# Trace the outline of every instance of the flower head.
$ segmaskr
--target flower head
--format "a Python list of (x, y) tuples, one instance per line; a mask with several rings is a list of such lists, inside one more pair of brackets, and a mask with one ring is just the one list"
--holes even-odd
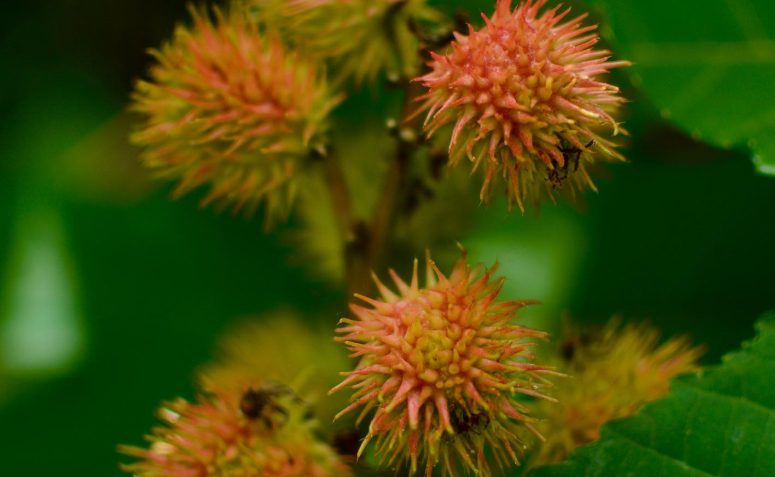
[(180, 399), (166, 405), (158, 414), (165, 427), (156, 427), (148, 438), (152, 444), (149, 449), (120, 446), (119, 452), (141, 459), (122, 468), (138, 477), (239, 477), (250, 475), (281, 477), (335, 477), (351, 475), (348, 469), (329, 446), (316, 440), (312, 432), (314, 422), (308, 419), (305, 405), (286, 387), (274, 384), (264, 384), (254, 388), (248, 388), (239, 393), (212, 390), (193, 403)]
[(546, 419), (539, 426), (547, 439), (530, 465), (543, 465), (563, 460), (574, 448), (600, 438), (600, 426), (609, 421), (634, 414), (641, 405), (659, 398), (669, 391), (671, 379), (679, 375), (698, 371), (697, 360), (702, 353), (702, 348), (692, 347), (687, 337), (675, 337), (661, 344), (659, 332), (646, 324), (621, 326), (620, 320), (613, 319), (601, 329), (575, 335), (565, 340), (562, 349), (564, 362), (557, 367), (573, 377), (572, 383), (555, 388), (553, 395), (562, 403), (557, 406), (544, 406), (539, 403), (539, 410)]
[(238, 13), (223, 14), (216, 10), (214, 22), (207, 13), (192, 9), (193, 27), (178, 26), (172, 41), (152, 53), (158, 62), (150, 69), (151, 81), (138, 81), (134, 97), (134, 108), (146, 118), (143, 126), (131, 139), (145, 148), (143, 162), (164, 177), (180, 179), (174, 195), (179, 196), (203, 184), (210, 184), (210, 191), (202, 200), (203, 206), (217, 200), (224, 206), (232, 203), (235, 212), (244, 206), (250, 214), (263, 199), (266, 203), (266, 214), (269, 219), (287, 215), (295, 191), (294, 176), (311, 151), (322, 147), (325, 141), (326, 116), (339, 100), (328, 88), (313, 64), (293, 52), (286, 51), (277, 38), (267, 37)]
[(427, 0), (246, 0), (247, 4), (257, 10), (265, 23), (284, 32), (288, 40), (332, 61), (339, 78), (353, 77), (359, 83), (365, 79), (373, 80), (379, 72), (402, 74), (412, 77), (417, 74), (418, 43), (408, 26), (409, 20), (434, 20), (439, 18), (439, 13), (427, 5)]
[(580, 26), (586, 14), (561, 24), (569, 10), (558, 13), (560, 6), (538, 15), (546, 0), (527, 0), (512, 11), (511, 0), (498, 0), (495, 13), (491, 18), (484, 17), (487, 25), (477, 32), (470, 25), (468, 36), (457, 34), (447, 55), (433, 54), (432, 71), (418, 79), (429, 89), (422, 110), (429, 109), (426, 125), (430, 135), (446, 123), (454, 123), (450, 146), (450, 165), (456, 165), (465, 153), (474, 164), (474, 170), (480, 167), (486, 172), (480, 198), (488, 200), (493, 178), (501, 174), (507, 183), (509, 205), (515, 199), (522, 212), (527, 198), (537, 204), (543, 194), (552, 196), (553, 189), (561, 187), (571, 193), (586, 186), (594, 187), (587, 170), (594, 158), (623, 159), (614, 149), (614, 144), (600, 134), (605, 129), (618, 133), (618, 125), (611, 115), (623, 101), (617, 87), (602, 82), (598, 77), (613, 68), (630, 64), (624, 61), (608, 62), (609, 51), (591, 49), (599, 39), (594, 33), (596, 26)]
[(535, 432), (534, 421), (521, 401), (526, 396), (552, 400), (541, 393), (542, 388), (550, 385), (540, 374), (553, 373), (549, 368), (525, 361), (534, 358), (529, 350), (535, 343), (522, 341), (527, 338), (545, 338), (548, 334), (509, 324), (516, 310), (533, 301), (495, 302), (505, 279), (492, 279), (497, 266), (482, 272), (481, 265), (471, 269), (463, 255), (447, 278), (429, 258), (427, 282), (424, 288), (418, 287), (417, 260), (409, 286), (390, 270), (399, 291), (397, 295), (377, 280), (382, 300), (359, 297), (372, 307), (350, 306), (357, 319), (342, 319), (341, 338), (361, 361), (353, 372), (342, 373), (348, 377), (331, 392), (351, 385), (356, 390), (351, 399), (353, 403), (339, 415), (363, 406), (362, 419), (370, 409), (377, 408), (359, 454), (370, 440), (376, 439), (376, 453), (382, 462), (411, 461), (411, 471), (416, 472), (418, 459), (424, 459), (429, 477), (436, 463), (441, 463), (445, 474), (458, 475), (458, 462), (469, 472), (490, 475), (483, 451), (486, 442), (501, 464), (508, 459), (516, 463), (523, 444), (520, 435), (525, 430)]

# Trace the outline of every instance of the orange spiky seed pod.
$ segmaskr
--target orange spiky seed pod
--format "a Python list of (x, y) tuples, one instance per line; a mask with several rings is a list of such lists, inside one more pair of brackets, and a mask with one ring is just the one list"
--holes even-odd
[(348, 468), (328, 445), (315, 439), (312, 430), (315, 423), (306, 417), (305, 407), (292, 392), (281, 386), (266, 384), (237, 393), (214, 390), (202, 396), (194, 403), (179, 399), (163, 407), (158, 414), (165, 427), (156, 427), (147, 439), (152, 443), (149, 449), (119, 445), (119, 452), (141, 459), (122, 468), (138, 477), (241, 477), (250, 475), (280, 477), (338, 477), (351, 475)]
[(232, 204), (234, 212), (244, 208), (250, 215), (262, 200), (266, 202), (266, 219), (284, 218), (289, 211), (296, 186), (295, 177), (312, 150), (322, 148), (325, 142), (326, 116), (341, 99), (329, 90), (323, 77), (311, 62), (292, 51), (286, 51), (277, 38), (265, 35), (238, 12), (222, 13), (215, 8), (213, 21), (206, 11), (191, 9), (193, 26), (178, 26), (172, 41), (152, 53), (158, 62), (150, 69), (151, 81), (138, 81), (133, 98), (133, 109), (145, 116), (145, 122), (131, 140), (145, 148), (142, 159), (146, 166), (158, 171), (160, 176), (179, 180), (173, 196), (179, 196), (204, 184), (210, 184), (210, 191), (202, 200), (203, 206), (218, 200), (222, 207)]
[(539, 426), (546, 438), (535, 457), (530, 461), (531, 466), (550, 464), (563, 460), (574, 448), (600, 438), (600, 426), (611, 420), (633, 415), (643, 404), (660, 398), (669, 391), (671, 379), (679, 375), (699, 371), (697, 361), (703, 352), (703, 347), (692, 347), (687, 337), (675, 337), (661, 344), (659, 331), (645, 323), (622, 326), (620, 319), (612, 319), (603, 328), (575, 335), (565, 340), (562, 349), (562, 361), (558, 368), (573, 377), (573, 381), (554, 389), (552, 395), (561, 402), (556, 406), (538, 406), (538, 410), (545, 419)]
[(416, 472), (418, 459), (425, 459), (427, 476), (439, 462), (445, 475), (458, 475), (458, 467), (485, 476), (489, 475), (484, 449), (486, 443), (501, 464), (511, 461), (517, 463), (523, 444), (520, 436), (525, 430), (535, 432), (533, 419), (520, 399), (527, 396), (554, 401), (542, 394), (541, 389), (550, 385), (541, 374), (556, 374), (547, 367), (526, 362), (534, 358), (529, 350), (535, 343), (522, 341), (527, 338), (545, 339), (548, 334), (509, 323), (515, 311), (533, 301), (495, 302), (505, 279), (492, 279), (498, 265), (482, 272), (481, 264), (472, 270), (464, 254), (447, 278), (429, 258), (427, 284), (419, 288), (416, 262), (409, 286), (390, 270), (400, 294), (394, 293), (375, 278), (383, 299), (377, 300), (361, 296), (372, 308), (350, 305), (357, 319), (342, 319), (338, 340), (345, 342), (355, 357), (361, 357), (360, 363), (332, 392), (350, 386), (356, 390), (351, 399), (352, 403), (340, 415), (364, 405), (360, 420), (375, 406), (376, 411), (358, 455), (372, 439), (376, 439), (376, 454), (381, 462), (410, 461), (411, 472)]
[(429, 90), (421, 111), (429, 109), (425, 127), (430, 135), (445, 124), (454, 123), (450, 146), (450, 165), (457, 165), (464, 154), (474, 163), (474, 170), (481, 167), (485, 175), (480, 199), (489, 200), (493, 178), (498, 174), (505, 179), (510, 206), (515, 199), (522, 212), (527, 198), (537, 205), (543, 195), (553, 196), (553, 189), (560, 187), (574, 196), (576, 189), (595, 188), (586, 168), (596, 159), (623, 160), (612, 142), (601, 135), (602, 130), (609, 129), (617, 134), (618, 126), (612, 115), (623, 101), (617, 87), (602, 82), (598, 77), (615, 67), (630, 65), (625, 61), (608, 61), (609, 51), (591, 49), (599, 39), (593, 32), (597, 26), (580, 26), (586, 14), (561, 24), (569, 9), (558, 14), (559, 6), (538, 15), (546, 0), (527, 0), (512, 11), (511, 0), (498, 0), (495, 13), (491, 18), (484, 17), (487, 25), (477, 32), (470, 25), (468, 37), (457, 33), (449, 52), (442, 55), (434, 53), (430, 73), (418, 78)]
[(427, 0), (245, 0), (251, 10), (257, 11), (260, 20), (284, 33), (287, 40), (331, 61), (338, 80), (353, 78), (357, 84), (365, 80), (374, 80), (379, 73), (393, 73), (413, 77), (418, 73), (418, 41), (408, 26), (410, 21), (435, 21), (441, 18), (440, 13), (427, 5)]

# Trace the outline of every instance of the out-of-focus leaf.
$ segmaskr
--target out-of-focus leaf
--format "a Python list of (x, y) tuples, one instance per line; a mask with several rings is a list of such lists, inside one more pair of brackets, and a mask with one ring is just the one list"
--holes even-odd
[(580, 448), (564, 463), (536, 469), (530, 477), (560, 477), (585, 475), (647, 477), (661, 476), (682, 477), (734, 476), (765, 477), (775, 475), (775, 391), (772, 383), (775, 379), (775, 312), (758, 321), (759, 334), (753, 342), (744, 344), (742, 350), (727, 356), (722, 365), (707, 369), (702, 375), (688, 375), (673, 381), (671, 390), (665, 398), (645, 406), (637, 416), (609, 423), (603, 427), (600, 440)]
[[(768, 265), (775, 262), (775, 216), (775, 188), (770, 177), (753, 174), (744, 154), (727, 153), (725, 158), (696, 156), (692, 163), (684, 163), (679, 158), (696, 154), (687, 145), (669, 154), (633, 148), (628, 155), (632, 162), (612, 168), (609, 181), (599, 181), (600, 194), (586, 194), (589, 205), (582, 217), (588, 247), (582, 250), (570, 239), (566, 246), (580, 255), (581, 269), (572, 287), (572, 296), (567, 308), (578, 322), (591, 323), (618, 313), (631, 318), (650, 320), (667, 335), (690, 333), (696, 342), (708, 344), (707, 362), (717, 360), (747, 337), (755, 318), (772, 307), (772, 292), (775, 288), (775, 276)], [(541, 224), (553, 209), (547, 206), (542, 212)]]
[(345, 240), (339, 217), (333, 205), (330, 191), (321, 172), (320, 174), (311, 174), (306, 177), (297, 197), (294, 210), (294, 226), (284, 234), (284, 239), (294, 250), (289, 260), (292, 265), (304, 265), (309, 276), (338, 286), (344, 281)]
[(67, 253), (64, 231), (57, 211), (50, 209), (30, 210), (28, 206), (20, 209), (10, 265), (6, 271), (6, 287), (0, 294), (0, 367), (10, 374), (38, 377), (69, 371), (85, 345), (84, 333), (77, 302), (75, 275)]
[(509, 215), (505, 210), (505, 200), (491, 210), (481, 211), (476, 228), (467, 236), (463, 244), (471, 250), (471, 263), (483, 262), (488, 267), (497, 262), (499, 266), (499, 274), (507, 278), (501, 296), (505, 299), (539, 299), (543, 304), (525, 309), (520, 315), (520, 324), (552, 332), (557, 331), (562, 313), (567, 310), (574, 291), (580, 278), (582, 260), (591, 245), (578, 210), (564, 204), (558, 207), (544, 207), (540, 216), (519, 216), (518, 210)]
[(137, 119), (127, 112), (121, 111), (102, 123), (62, 156), (54, 169), (57, 184), (66, 194), (74, 196), (80, 199), (106, 203), (133, 204), (145, 197), (159, 183), (150, 180), (151, 173), (143, 168), (138, 158), (138, 148), (131, 144), (128, 139), (130, 132), (136, 125)]
[(589, 0), (593, 4), (601, 6), (607, 19), (603, 33), (611, 39), (617, 55), (635, 62), (631, 72), (636, 85), (641, 87), (661, 112), (662, 116), (669, 119), (696, 138), (724, 148), (739, 146), (748, 147), (754, 155), (754, 162), (761, 173), (775, 175), (775, 94), (771, 86), (775, 81), (775, 21), (775, 3), (768, 0), (711, 0), (703, 2), (678, 2), (667, 0)]

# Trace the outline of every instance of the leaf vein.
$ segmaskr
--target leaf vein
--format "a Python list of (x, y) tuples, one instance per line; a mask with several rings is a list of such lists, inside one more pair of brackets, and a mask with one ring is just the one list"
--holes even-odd
[(733, 395), (711, 390), (692, 384), (686, 386), (705, 395), (710, 395), (743, 403), (763, 411), (769, 415), (775, 414), (775, 409), (769, 407), (761, 403), (751, 400), (744, 396), (739, 396)]
[(685, 461), (659, 452), (656, 450), (648, 447), (632, 439), (626, 435), (609, 427), (607, 430), (609, 434), (613, 434), (620, 437), (625, 441), (632, 443), (634, 447), (642, 449), (649, 453), (670, 461), (672, 461), (680, 465), (697, 472), (699, 475), (711, 477), (716, 477), (711, 474), (689, 464)]

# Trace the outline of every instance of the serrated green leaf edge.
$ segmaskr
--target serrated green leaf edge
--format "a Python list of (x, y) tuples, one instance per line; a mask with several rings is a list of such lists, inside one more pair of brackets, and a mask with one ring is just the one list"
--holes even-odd
[(724, 357), (721, 365), (704, 368), (702, 375), (688, 375), (674, 379), (671, 390), (664, 398), (644, 406), (637, 415), (609, 423), (603, 427), (600, 440), (573, 451), (568, 460), (558, 464), (536, 468), (529, 477), (599, 476), (660, 477), (706, 476), (743, 477), (775, 477), (775, 312), (769, 312), (757, 322), (758, 335), (752, 341), (743, 343), (742, 348)]

